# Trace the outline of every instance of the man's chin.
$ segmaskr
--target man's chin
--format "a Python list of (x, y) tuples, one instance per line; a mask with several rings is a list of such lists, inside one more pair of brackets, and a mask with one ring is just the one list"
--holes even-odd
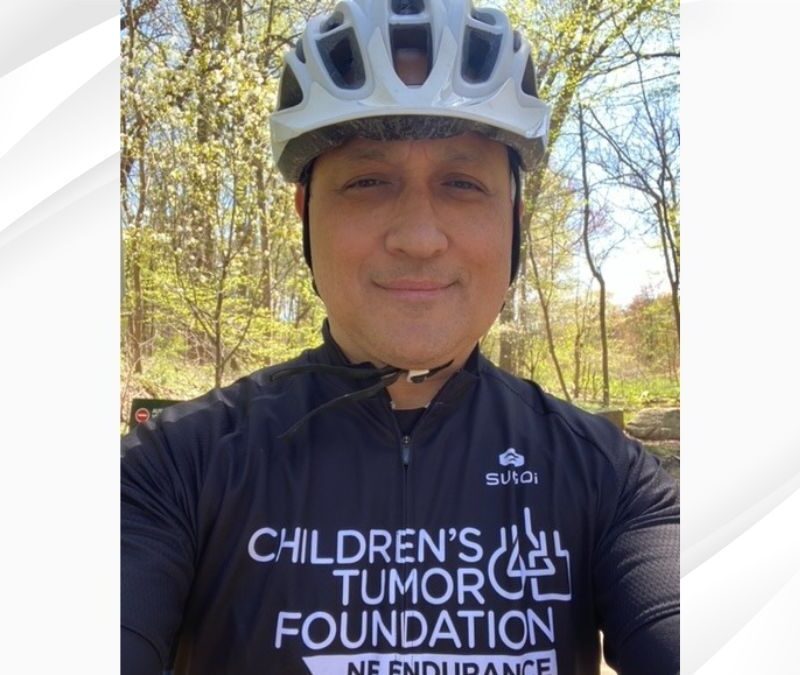
[(458, 349), (454, 348), (448, 349), (444, 346), (433, 348), (431, 344), (422, 345), (416, 348), (411, 348), (407, 345), (390, 345), (381, 350), (381, 360), (385, 363), (406, 370), (423, 370), (441, 367), (457, 358)]
[(335, 322), (331, 322), (332, 335), (351, 361), (369, 361), (380, 367), (389, 365), (406, 370), (422, 370), (436, 368), (455, 360), (466, 359), (475, 344), (469, 345), (465, 335), (453, 329), (456, 318), (451, 316), (448, 322), (410, 322), (386, 320), (381, 322), (377, 316), (376, 321), (360, 326), (361, 330), (348, 333), (339, 329)]

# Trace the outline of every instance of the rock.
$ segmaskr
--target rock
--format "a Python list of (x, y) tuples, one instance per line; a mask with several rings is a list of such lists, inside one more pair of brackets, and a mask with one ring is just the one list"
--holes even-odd
[(627, 425), (626, 430), (631, 436), (641, 440), (680, 440), (680, 408), (645, 408), (637, 413), (633, 420)]
[(680, 481), (680, 440), (668, 440), (666, 441), (643, 441), (644, 448), (657, 457), (667, 472), (679, 483)]
[(659, 440), (661, 441), (648, 440), (642, 444), (651, 452), (661, 457), (676, 456), (680, 456), (680, 440)]

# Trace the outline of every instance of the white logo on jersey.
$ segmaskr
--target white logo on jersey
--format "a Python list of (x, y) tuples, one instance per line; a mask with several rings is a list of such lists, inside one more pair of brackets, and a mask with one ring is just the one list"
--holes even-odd
[(485, 481), (487, 486), (529, 484), (538, 484), (538, 474), (529, 470), (524, 470), (520, 472), (516, 470), (525, 464), (525, 457), (512, 447), (501, 453), (498, 457), (499, 464), (504, 467), (513, 467), (501, 472), (490, 472), (485, 474)]
[(514, 448), (508, 448), (504, 453), (499, 454), (499, 462), (501, 466), (513, 466), (518, 468), (525, 463), (524, 457), (517, 452)]

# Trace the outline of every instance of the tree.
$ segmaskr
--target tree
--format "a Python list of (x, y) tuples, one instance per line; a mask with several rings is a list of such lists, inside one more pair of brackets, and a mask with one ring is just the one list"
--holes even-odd
[(591, 318), (596, 315), (597, 308), (593, 300), (590, 283), (584, 289), (579, 285), (575, 288), (573, 308), (573, 360), (572, 399), (579, 399), (583, 395), (585, 387), (585, 381), (588, 369), (588, 359), (586, 358), (587, 346), (593, 333), (593, 325)]
[[(638, 0), (634, 2), (619, 0), (593, 0), (589, 2), (545, 0), (529, 0), (509, 7), (509, 14), (513, 25), (519, 26), (522, 33), (531, 37), (538, 74), (538, 89), (540, 97), (551, 105), (552, 113), (548, 142), (543, 161), (539, 168), (528, 175), (525, 182), (525, 209), (530, 215), (523, 221), (530, 226), (537, 227), (536, 215), (546, 172), (546, 166), (568, 120), (573, 102), (579, 91), (588, 81), (613, 71), (630, 55), (625, 37), (641, 20), (659, 14), (670, 0)], [(516, 366), (512, 359), (513, 347), (501, 343), (500, 354), (500, 366), (514, 373)], [(507, 303), (500, 319), (503, 324), (513, 322), (514, 317), (510, 307), (514, 303)], [(545, 324), (548, 333), (553, 332), (547, 317)], [(531, 269), (535, 273), (538, 263), (532, 259)], [(501, 335), (510, 336), (513, 332), (504, 330)], [(548, 311), (542, 306), (542, 312), (547, 315)]]
[[(539, 200), (538, 228), (531, 228), (530, 223), (533, 213), (528, 211), (523, 218), (523, 234), (530, 279), (541, 314), (543, 335), (560, 390), (566, 400), (571, 400), (557, 346), (557, 326), (552, 313), (565, 289), (571, 282), (574, 243), (574, 237), (569, 228), (569, 218), (574, 206), (574, 193), (563, 178), (552, 175), (546, 179)], [(525, 303), (529, 302), (528, 296), (522, 296)]]
[(674, 73), (646, 73), (640, 47), (646, 38), (640, 31), (631, 38), (625, 38), (631, 52), (635, 55), (633, 62), (636, 78), (633, 82), (635, 94), (627, 99), (607, 106), (606, 114), (601, 116), (592, 110), (592, 129), (606, 141), (610, 149), (605, 164), (607, 172), (621, 185), (640, 193), (645, 200), (657, 233), (664, 260), (664, 266), (671, 292), (671, 300), (676, 334), (680, 339), (680, 193), (679, 189), (680, 177), (679, 157), (680, 135), (677, 113), (677, 81)]
[(578, 106), (579, 132), (581, 159), (581, 171), (583, 198), (582, 238), (587, 262), (593, 277), (597, 280), (600, 291), (598, 308), (602, 359), (603, 390), (602, 403), (607, 408), (610, 402), (609, 353), (608, 346), (606, 316), (606, 283), (601, 271), (598, 256), (593, 255), (590, 244), (590, 226), (591, 222), (590, 201), (590, 188), (588, 176), (587, 142), (583, 107), (579, 101)]
[[(183, 345), (179, 351), (189, 364), (210, 365), (215, 386), (222, 384), (227, 368), (264, 359), (266, 351), (275, 356), (309, 342), (308, 324), (319, 325), (319, 313), (302, 260), (299, 226), (292, 208), (291, 189), (270, 169), (268, 120), (275, 94), (283, 49), (295, 40), (306, 15), (320, 11), (318, 2), (172, 0), (128, 2), (122, 18), (123, 58), (121, 172), (127, 291), (124, 305), (128, 324), (125, 350), (142, 374), (143, 346), (152, 345), (166, 354), (177, 339)], [(297, 328), (288, 335), (283, 324)]]
[(626, 353), (633, 355), (640, 373), (651, 373), (663, 376), (677, 383), (679, 375), (679, 347), (676, 334), (672, 327), (672, 305), (671, 294), (655, 295), (650, 289), (643, 289), (621, 313), (616, 325), (616, 336)]

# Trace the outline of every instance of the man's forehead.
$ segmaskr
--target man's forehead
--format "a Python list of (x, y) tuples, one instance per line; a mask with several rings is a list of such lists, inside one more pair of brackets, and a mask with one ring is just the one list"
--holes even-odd
[(486, 161), (487, 152), (492, 152), (505, 154), (505, 146), (498, 142), (472, 132), (468, 132), (460, 135), (437, 139), (379, 140), (356, 137), (349, 140), (331, 152), (336, 154), (337, 158), (346, 161), (372, 160), (377, 161), (400, 161), (414, 151), (419, 151), (432, 159), (453, 162), (476, 163)]

